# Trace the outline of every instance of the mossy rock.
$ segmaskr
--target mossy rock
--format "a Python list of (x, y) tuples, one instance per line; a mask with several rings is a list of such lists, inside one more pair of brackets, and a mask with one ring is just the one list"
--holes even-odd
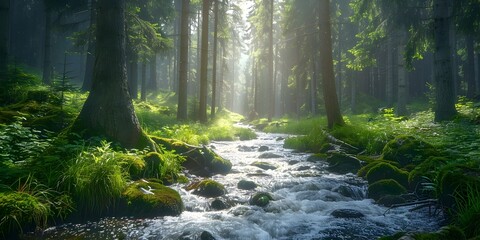
[(307, 160), (309, 162), (315, 163), (317, 162), (326, 161), (326, 159), (328, 156), (329, 155), (318, 153), (316, 154), (314, 154), (308, 157)]
[(251, 164), (251, 165), (262, 169), (265, 170), (274, 170), (278, 168), (272, 164), (265, 162), (256, 161)]
[(377, 164), (370, 169), (366, 174), (366, 178), (370, 184), (384, 179), (392, 179), (396, 181), (406, 188), (408, 188), (408, 172), (402, 170), (388, 163), (382, 162), (378, 164)]
[(328, 170), (332, 172), (341, 174), (350, 173), (357, 173), (357, 172), (362, 166), (361, 161), (357, 158), (353, 156), (347, 154), (341, 153), (335, 153), (331, 155), (326, 159), (329, 164)]
[(122, 198), (125, 200), (127, 212), (132, 216), (141, 218), (144, 217), (169, 216), (175, 216), (180, 215), (184, 208), (182, 200), (178, 192), (159, 183), (150, 182), (143, 180), (139, 180), (129, 185), (122, 194)]
[(368, 190), (368, 196), (374, 200), (378, 200), (382, 197), (388, 195), (399, 195), (404, 194), (407, 192), (405, 188), (400, 184), (396, 181), (392, 179), (383, 179), (385, 180), (381, 180), (369, 185)]
[(441, 228), (440, 230), (436, 232), (422, 233), (416, 233), (412, 234), (413, 239), (418, 240), (465, 240), (467, 239), (465, 235), (462, 230), (457, 227), (450, 225), (451, 226), (446, 226)]
[(239, 189), (248, 190), (252, 190), (256, 188), (257, 186), (257, 184), (255, 182), (246, 180), (240, 180), (237, 184), (237, 188)]
[(382, 152), (382, 158), (386, 160), (390, 160), (398, 162), (402, 168), (410, 164), (417, 164), (423, 161), (430, 156), (438, 156), (439, 152), (430, 144), (416, 138), (412, 136), (407, 136), (403, 135), (397, 137), (386, 144)]
[(419, 164), (414, 168), (410, 171), (408, 179), (410, 184), (410, 185), (415, 186), (419, 183), (422, 182), (422, 178), (427, 178), (433, 180), (436, 176), (439, 170), (449, 162), (449, 158), (433, 156), (428, 158), (423, 162)]
[(121, 154), (121, 155), (117, 157), (117, 159), (121, 164), (122, 168), (126, 170), (129, 174), (132, 180), (137, 180), (143, 177), (143, 173), (145, 169), (146, 165), (145, 159), (139, 156), (135, 155), (133, 155)]
[(357, 176), (365, 178), (369, 170), (378, 164), (383, 163), (387, 163), (398, 168), (399, 166), (399, 164), (395, 162), (391, 161), (388, 161), (380, 159), (379, 160), (375, 160), (370, 162), (364, 166), (363, 166), (358, 170), (357, 175)]
[(0, 236), (15, 234), (20, 231), (31, 230), (30, 228), (35, 226), (39, 228), (42, 228), (46, 226), (48, 217), (50, 217), (51, 211), (50, 207), (40, 201), (35, 197), (27, 193), (21, 192), (1, 192), (0, 195)]
[(451, 164), (441, 169), (437, 177), (437, 190), (438, 198), (442, 206), (450, 210), (449, 212), (455, 212), (456, 201), (454, 197), (459, 196), (465, 198), (468, 192), (476, 189), (480, 192), (480, 170), (476, 167), (466, 165), (458, 164)]
[(229, 173), (232, 167), (232, 163), (228, 160), (221, 157), (211, 150), (204, 146), (202, 147), (192, 146), (180, 141), (166, 138), (152, 137), (152, 140), (156, 143), (162, 146), (167, 150), (174, 151), (178, 154), (184, 156), (185, 160), (181, 165), (191, 173), (195, 175), (204, 177), (208, 177), (212, 176), (216, 174), (225, 174)]
[(263, 207), (267, 206), (269, 203), (269, 202), (273, 200), (273, 198), (269, 193), (263, 192), (257, 192), (250, 198), (249, 203), (251, 205), (253, 205)]
[(226, 189), (225, 188), (222, 184), (210, 179), (206, 179), (201, 181), (190, 184), (187, 188), (187, 190), (193, 190), (193, 194), (194, 194), (208, 198), (213, 198), (221, 196), (225, 194), (226, 193)]

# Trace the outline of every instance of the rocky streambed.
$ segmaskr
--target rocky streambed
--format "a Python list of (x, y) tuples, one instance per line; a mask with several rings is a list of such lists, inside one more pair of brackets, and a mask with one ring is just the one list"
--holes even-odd
[[(352, 173), (333, 173), (327, 162), (317, 159), (308, 154), (296, 152), (283, 148), (283, 142), (287, 135), (257, 132), (258, 138), (250, 141), (213, 142), (209, 147), (220, 156), (231, 161), (232, 167), (229, 173), (224, 175), (218, 174), (211, 177), (203, 186), (207, 188), (215, 182), (221, 185), (215, 194), (199, 194), (198, 187), (205, 178), (192, 175), (191, 184), (175, 184), (170, 187), (178, 191), (186, 208), (181, 215), (141, 219), (125, 218), (106, 218), (99, 221), (80, 224), (67, 224), (47, 229), (41, 239), (371, 239), (401, 231), (433, 231), (439, 228), (440, 219), (429, 214), (427, 209), (410, 212), (408, 207), (393, 208), (387, 212), (388, 208), (378, 205), (367, 196), (367, 183)], [(198, 185), (192, 187), (192, 182)]]

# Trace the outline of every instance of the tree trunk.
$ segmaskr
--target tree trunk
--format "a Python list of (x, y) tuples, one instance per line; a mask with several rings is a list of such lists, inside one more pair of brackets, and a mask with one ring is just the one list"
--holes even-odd
[(434, 59), (436, 96), (435, 117), (435, 121), (451, 120), (456, 115), (454, 86), (453, 81), (450, 47), (450, 39), (445, 36), (449, 36), (451, 12), (449, 10), (451, 0), (435, 0), (433, 8), (434, 10), (434, 29), (435, 48)]
[(200, 87), (199, 110), (199, 122), (205, 123), (208, 121), (207, 112), (208, 78), (207, 80), (208, 73), (208, 68), (207, 70), (208, 64), (208, 28), (209, 16), (210, 0), (203, 0), (202, 9), (202, 20), (201, 57), (200, 82)]
[(321, 31), (320, 36), (320, 51), (323, 57), (321, 64), (324, 99), (327, 116), (328, 128), (332, 128), (337, 125), (343, 125), (344, 123), (340, 110), (337, 96), (336, 91), (334, 74), (333, 67), (332, 44), (331, 34), (330, 11), (330, 4), (329, 0), (320, 0), (319, 2), (320, 6), (319, 17), (321, 25), (320, 27)]
[(465, 76), (467, 84), (467, 98), (471, 98), (475, 97), (476, 91), (475, 69), (474, 52), (474, 40), (472, 34), (468, 34), (466, 37), (466, 41), (467, 59), (465, 70)]
[(9, 55), (8, 51), (9, 49), (9, 16), (10, 0), (0, 0), (0, 81), (5, 80), (7, 75)]
[[(95, 42), (94, 35), (91, 30), (90, 32), (89, 30), (88, 42), (87, 53), (86, 66), (85, 70), (84, 79), (81, 90), (84, 91), (90, 91), (92, 85), (93, 71), (95, 61), (95, 57), (94, 53), (95, 49)], [(90, 24), (90, 31), (95, 25), (96, 14), (95, 10), (96, 0), (91, 0), (90, 3), (91, 4), (90, 9), (90, 21), (89, 26)]]
[(51, 57), (51, 16), (52, 10), (48, 7), (46, 7), (45, 11), (45, 33), (44, 46), (43, 71), (43, 75), (42, 80), (44, 84), (50, 85), (51, 83), (52, 70)]
[(140, 100), (142, 101), (146, 101), (147, 95), (146, 78), (146, 63), (142, 62), (141, 64), (142, 68), (141, 75), (142, 76), (141, 81), (141, 93)]
[(128, 63), (129, 68), (128, 75), (128, 88), (130, 95), (131, 99), (138, 99), (138, 62), (137, 64), (136, 60), (130, 60), (132, 61)]
[(387, 107), (392, 107), (393, 105), (393, 74), (393, 66), (392, 51), (393, 53), (392, 38), (389, 36), (387, 36), (387, 50), (386, 55), (387, 53), (386, 80), (386, 89), (385, 96), (386, 94)]
[(408, 92), (408, 83), (406, 70), (404, 54), (406, 41), (406, 30), (400, 29), (399, 31), (397, 52), (398, 74), (398, 88), (396, 114), (398, 116), (404, 116), (408, 113), (406, 107)]
[(218, 19), (219, 15), (218, 12), (219, 6), (218, 8), (219, 0), (215, 0), (214, 11), (214, 26), (213, 47), (213, 53), (212, 80), (212, 86), (211, 107), (211, 118), (213, 119), (215, 116), (216, 101), (217, 79), (216, 80), (217, 72), (217, 53), (218, 31)]
[(153, 150), (155, 150), (154, 146), (151, 141), (142, 131), (135, 113), (133, 105), (128, 92), (126, 74), (125, 41), (126, 37), (125, 28), (125, 0), (99, 0), (97, 4), (97, 24), (96, 37), (97, 43), (93, 82), (91, 91), (80, 113), (72, 127), (72, 131), (83, 132), (85, 137), (98, 136), (103, 136), (112, 141), (116, 141), (126, 148), (134, 148), (141, 149), (148, 146)]
[(274, 82), (273, 63), (274, 65), (273, 40), (273, 27), (274, 5), (274, 0), (270, 0), (269, 4), (270, 12), (268, 40), (269, 41), (268, 46), (269, 47), (268, 52), (268, 81), (270, 81), (270, 86), (268, 92), (268, 121), (272, 121), (272, 119), (275, 113), (275, 97), (274, 88), (275, 90)]
[(150, 76), (148, 85), (148, 89), (152, 92), (156, 94), (158, 92), (157, 75), (157, 53), (154, 53), (154, 54), (151, 59), (150, 66), (150, 72), (149, 76)]
[(189, 18), (189, 12), (190, 0), (182, 0), (182, 6), (181, 27), (180, 40), (179, 73), (179, 90), (178, 99), (177, 120), (187, 120), (188, 98), (187, 74), (188, 70), (188, 52), (189, 32), (189, 28), (188, 24)]

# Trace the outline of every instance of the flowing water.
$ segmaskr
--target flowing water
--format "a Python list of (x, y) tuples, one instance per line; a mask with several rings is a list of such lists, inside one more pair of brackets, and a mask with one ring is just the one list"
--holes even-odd
[[(213, 200), (194, 195), (184, 189), (184, 185), (170, 186), (181, 193), (186, 209), (179, 217), (165, 217), (150, 219), (108, 218), (84, 224), (69, 224), (48, 229), (45, 233), (44, 239), (64, 239), (68, 238), (93, 239), (214, 239), (270, 239), (372, 239), (399, 231), (430, 231), (438, 229), (440, 218), (429, 215), (428, 211), (409, 211), (408, 207), (392, 209), (386, 213), (387, 208), (374, 204), (373, 200), (366, 198), (366, 183), (352, 174), (340, 175), (327, 172), (325, 163), (307, 161), (309, 155), (288, 150), (283, 148), (283, 139), (288, 135), (259, 133), (256, 140), (227, 142), (214, 142), (210, 145), (218, 154), (232, 162), (232, 171), (227, 175), (217, 175), (211, 178), (225, 185), (228, 192), (222, 199), (235, 206), (225, 210), (211, 210), (210, 205)], [(252, 206), (247, 203), (253, 194), (260, 191), (270, 193), (274, 199), (265, 207)], [(330, 214), (336, 209), (349, 209), (362, 213), (365, 217), (355, 218), (335, 218)], [(236, 184), (241, 180), (251, 180), (259, 186), (254, 190), (239, 190)], [(263, 170), (250, 164), (256, 161), (261, 161), (274, 165), (277, 169)], [(264, 153), (274, 153), (276, 158), (261, 158)], [(269, 149), (265, 152), (258, 152), (260, 146), (265, 146)]]

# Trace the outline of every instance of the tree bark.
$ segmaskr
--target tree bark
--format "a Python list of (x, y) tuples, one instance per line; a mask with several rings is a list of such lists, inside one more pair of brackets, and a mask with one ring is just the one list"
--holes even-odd
[(138, 64), (136, 60), (136, 59), (132, 60), (128, 63), (129, 68), (128, 75), (128, 88), (131, 99), (138, 99)]
[(435, 115), (435, 121), (440, 121), (451, 120), (456, 115), (454, 85), (453, 80), (450, 47), (450, 41), (449, 37), (451, 12), (449, 8), (451, 0), (435, 0), (433, 8), (434, 10), (434, 29), (435, 48), (434, 59), (436, 96)]
[(202, 20), (201, 57), (200, 82), (200, 87), (199, 110), (199, 122), (205, 123), (208, 121), (207, 112), (208, 78), (207, 80), (208, 73), (208, 68), (207, 70), (208, 64), (208, 28), (209, 16), (210, 0), (203, 0), (202, 9)]
[[(83, 84), (82, 85), (82, 91), (90, 91), (92, 85), (93, 71), (95, 61), (95, 57), (94, 53), (95, 49), (95, 40), (92, 31), (89, 31), (87, 53), (86, 65)], [(95, 24), (96, 14), (95, 10), (96, 0), (91, 0), (90, 3), (91, 4), (90, 11), (90, 24), (89, 22), (90, 27), (88, 28), (92, 29)]]
[(467, 84), (467, 98), (471, 98), (475, 97), (476, 93), (476, 88), (475, 71), (474, 50), (474, 40), (472, 34), (467, 34), (465, 41), (466, 39), (467, 60), (465, 70), (465, 76)]
[(112, 141), (116, 141), (126, 148), (138, 148), (149, 147), (153, 150), (155, 150), (151, 140), (145, 135), (140, 127), (131, 99), (129, 95), (127, 85), (125, 46), (126, 33), (125, 30), (125, 0), (99, 0), (97, 4), (97, 27), (96, 34), (97, 46), (92, 89), (79, 115), (72, 126), (72, 131), (84, 133), (84, 137), (99, 136), (103, 136)]
[(404, 54), (406, 41), (406, 30), (400, 28), (398, 39), (397, 56), (398, 72), (397, 99), (396, 116), (404, 116), (408, 113), (406, 107), (408, 92), (408, 83), (406, 70)]
[(213, 119), (215, 116), (216, 101), (217, 79), (216, 80), (217, 72), (217, 53), (218, 31), (218, 19), (219, 15), (218, 13), (219, 9), (218, 4), (219, 4), (219, 0), (215, 0), (214, 11), (214, 26), (213, 47), (213, 54), (212, 75), (212, 86), (211, 107), (211, 118)]
[(150, 76), (148, 84), (148, 89), (152, 92), (156, 94), (158, 92), (157, 75), (157, 53), (155, 52), (151, 59), (150, 66), (150, 72), (149, 76)]
[(189, 16), (190, 0), (182, 0), (182, 11), (181, 22), (180, 45), (179, 68), (179, 90), (178, 99), (177, 120), (183, 121), (187, 119), (187, 114), (188, 90), (187, 82), (188, 62), (188, 58), (189, 26), (188, 27)]
[(146, 78), (146, 63), (142, 62), (141, 65), (141, 77), (142, 75), (141, 82), (141, 91), (140, 100), (142, 101), (146, 101), (147, 97), (146, 95), (147, 95)]
[(46, 5), (45, 12), (45, 34), (44, 45), (43, 66), (43, 75), (42, 80), (44, 84), (50, 85), (51, 83), (52, 70), (51, 57), (51, 16), (52, 10), (47, 6)]
[(0, 0), (0, 81), (6, 80), (7, 70), (8, 72), (9, 48), (9, 18), (10, 0)]
[(274, 65), (273, 40), (273, 27), (274, 5), (274, 0), (270, 0), (269, 3), (270, 12), (268, 40), (268, 79), (270, 83), (269, 85), (270, 85), (268, 93), (268, 121), (272, 121), (272, 119), (275, 113), (275, 95), (274, 88), (275, 90), (274, 82), (273, 63)]
[(386, 74), (386, 89), (385, 96), (386, 94), (387, 107), (392, 107), (393, 105), (393, 74), (393, 59), (392, 55), (393, 49), (392, 42), (392, 38), (391, 36), (387, 36), (387, 50), (386, 55), (387, 53)]
[(332, 43), (331, 34), (330, 11), (330, 4), (329, 0), (320, 0), (319, 2), (320, 6), (319, 17), (321, 25), (320, 42), (320, 51), (323, 57), (321, 64), (322, 78), (323, 88), (325, 107), (327, 115), (328, 128), (332, 128), (337, 125), (344, 125), (344, 123), (340, 110), (337, 97), (335, 84), (335, 80), (333, 68)]

